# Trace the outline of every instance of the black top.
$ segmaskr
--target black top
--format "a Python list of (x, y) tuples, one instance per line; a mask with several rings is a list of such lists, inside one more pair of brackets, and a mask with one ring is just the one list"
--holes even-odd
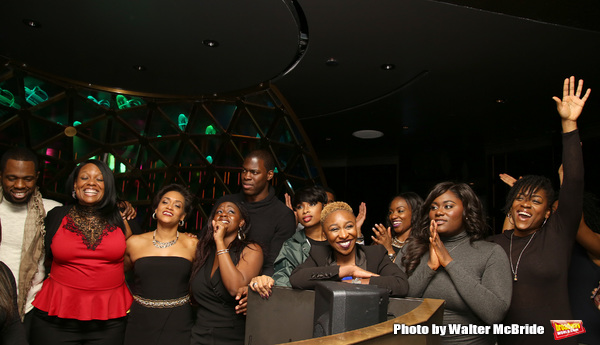
[[(584, 178), (582, 153), (578, 130), (563, 134), (563, 158), (564, 179), (559, 195), (558, 209), (541, 229), (537, 231), (529, 246), (523, 251), (531, 236), (520, 237), (512, 236), (512, 254), (510, 248), (512, 230), (493, 236), (491, 240), (501, 245), (512, 260), (514, 270), (522, 250), (523, 252), (518, 268), (518, 280), (513, 282), (513, 292), (511, 304), (503, 324), (537, 324), (545, 327), (544, 335), (498, 336), (498, 344), (555, 344), (553, 327), (550, 320), (572, 320), (567, 284), (571, 254), (582, 212)], [(561, 340), (561, 344), (576, 344), (575, 336)]]
[[(161, 308), (153, 308), (144, 306), (137, 302), (133, 302), (128, 318), (124, 344), (166, 345), (189, 344), (193, 322), (193, 314), (192, 307), (189, 302), (177, 307)], [(189, 281), (192, 267), (192, 263), (183, 257), (173, 256), (148, 256), (137, 259), (134, 264), (132, 294), (151, 300), (172, 300), (186, 296), (189, 292)]]
[[(198, 327), (202, 328), (225, 327), (243, 327), (245, 324), (245, 315), (235, 313), (235, 307), (238, 303), (225, 287), (222, 281), (219, 268), (218, 267), (211, 278), (211, 272), (215, 258), (215, 254), (211, 253), (204, 264), (194, 276), (191, 282), (191, 289), (194, 300), (198, 303), (197, 318), (194, 328)], [(234, 264), (237, 265), (237, 261), (234, 257), (240, 256), (230, 252), (222, 255), (230, 255)]]
[[(0, 261), (0, 274), (3, 275), (2, 279), (10, 281), (10, 288), (12, 293), (13, 315), (7, 320), (7, 315), (5, 310), (0, 310), (0, 325), (3, 325), (0, 331), (0, 345), (27, 345), (25, 330), (19, 316), (17, 304), (17, 292), (15, 279), (10, 269), (4, 263)], [(1, 289), (6, 287), (0, 287)]]
[(252, 225), (248, 235), (248, 239), (257, 242), (262, 248), (265, 255), (262, 270), (262, 274), (271, 276), (274, 272), (274, 263), (284, 242), (294, 234), (296, 228), (295, 217), (292, 211), (276, 197), (274, 188), (269, 185), (269, 195), (263, 200), (256, 202), (247, 202), (243, 193), (233, 194), (223, 196), (217, 201), (217, 205), (226, 201), (234, 201), (243, 205), (248, 211)]
[(306, 237), (309, 242), (311, 246), (329, 246), (329, 242), (326, 240), (322, 241), (318, 241), (311, 239), (313, 238), (307, 237)]
[[(390, 260), (387, 254), (387, 250), (382, 245), (368, 246), (356, 245), (356, 266), (373, 273), (380, 274), (378, 276), (370, 278), (370, 285), (375, 285), (379, 287), (388, 289), (391, 296), (398, 297), (404, 297), (408, 292), (408, 284), (406, 274), (395, 264)], [(290, 282), (292, 287), (302, 289), (314, 289), (317, 282), (325, 280), (340, 281), (343, 277), (338, 276), (340, 267), (335, 263), (333, 251), (330, 246), (312, 246), (308, 257), (304, 263), (294, 269), (290, 277)]]

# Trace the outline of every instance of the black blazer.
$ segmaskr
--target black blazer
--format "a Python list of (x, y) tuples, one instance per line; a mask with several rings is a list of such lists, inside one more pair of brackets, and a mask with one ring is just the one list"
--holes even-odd
[[(408, 292), (408, 283), (406, 274), (395, 264), (390, 260), (387, 254), (387, 250), (381, 245), (368, 246), (356, 245), (356, 252), (357, 260), (362, 257), (366, 258), (366, 270), (380, 275), (370, 278), (370, 285), (375, 285), (379, 287), (388, 289), (390, 296), (399, 297), (404, 297)], [(332, 265), (333, 259), (333, 249), (329, 246), (312, 246), (308, 257), (305, 262), (294, 269), (290, 277), (290, 282), (292, 287), (300, 289), (314, 289), (317, 282), (326, 280), (333, 281), (341, 281), (338, 265)]]

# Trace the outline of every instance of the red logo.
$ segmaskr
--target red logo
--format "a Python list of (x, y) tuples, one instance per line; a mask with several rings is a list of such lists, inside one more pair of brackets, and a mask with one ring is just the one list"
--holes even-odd
[(554, 329), (554, 339), (558, 340), (584, 333), (586, 332), (584, 328), (581, 320), (550, 320), (551, 323)]

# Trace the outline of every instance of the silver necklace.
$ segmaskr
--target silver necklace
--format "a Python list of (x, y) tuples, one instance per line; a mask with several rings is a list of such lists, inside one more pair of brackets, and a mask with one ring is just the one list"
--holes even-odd
[(393, 237), (392, 242), (392, 246), (398, 248), (402, 248), (406, 242), (407, 241), (402, 241), (397, 238), (398, 237)]
[(448, 253), (452, 252), (452, 251), (464, 243), (465, 242), (462, 242), (458, 244), (453, 247), (449, 250), (448, 249)]
[(171, 241), (167, 242), (161, 242), (155, 239), (156, 232), (156, 229), (153, 234), (153, 245), (157, 248), (167, 248), (173, 246), (177, 241), (179, 237), (179, 233), (177, 230), (177, 234), (175, 239)]
[(509, 256), (511, 268), (511, 270), (513, 274), (513, 280), (515, 281), (519, 280), (517, 278), (517, 274), (520, 261), (523, 253), (530, 243), (534, 237), (537, 232), (534, 232), (525, 246), (519, 255), (516, 265), (517, 266), (513, 268), (512, 252), (512, 247), (514, 231), (511, 234), (511, 239), (509, 252)]

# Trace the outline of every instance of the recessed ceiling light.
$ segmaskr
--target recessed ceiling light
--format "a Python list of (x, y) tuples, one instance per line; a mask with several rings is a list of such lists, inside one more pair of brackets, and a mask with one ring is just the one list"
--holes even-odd
[(32, 28), (41, 28), (41, 23), (37, 21), (29, 19), (23, 19), (22, 23), (23, 22), (26, 25)]
[(142, 65), (134, 65), (133, 68), (138, 71), (145, 71), (146, 69), (146, 67)]
[(386, 70), (392, 70), (396, 67), (395, 66), (394, 64), (383, 64), (382, 66), (381, 64), (381, 69)]
[(507, 101), (504, 99), (496, 99), (496, 103), (503, 104)]
[(380, 131), (374, 130), (358, 130), (360, 131), (355, 131), (352, 135), (358, 138), (365, 139), (373, 139), (381, 137), (385, 134), (384, 133)]
[(69, 126), (64, 129), (64, 134), (68, 137), (74, 137), (77, 133), (77, 129), (73, 126)]
[(329, 58), (325, 63), (327, 66), (332, 67), (338, 66), (339, 63), (338, 63), (337, 59), (333, 58)]
[(208, 47), (215, 48), (219, 46), (219, 42), (215, 40), (213, 40), (207, 39), (202, 41), (203, 44)]

